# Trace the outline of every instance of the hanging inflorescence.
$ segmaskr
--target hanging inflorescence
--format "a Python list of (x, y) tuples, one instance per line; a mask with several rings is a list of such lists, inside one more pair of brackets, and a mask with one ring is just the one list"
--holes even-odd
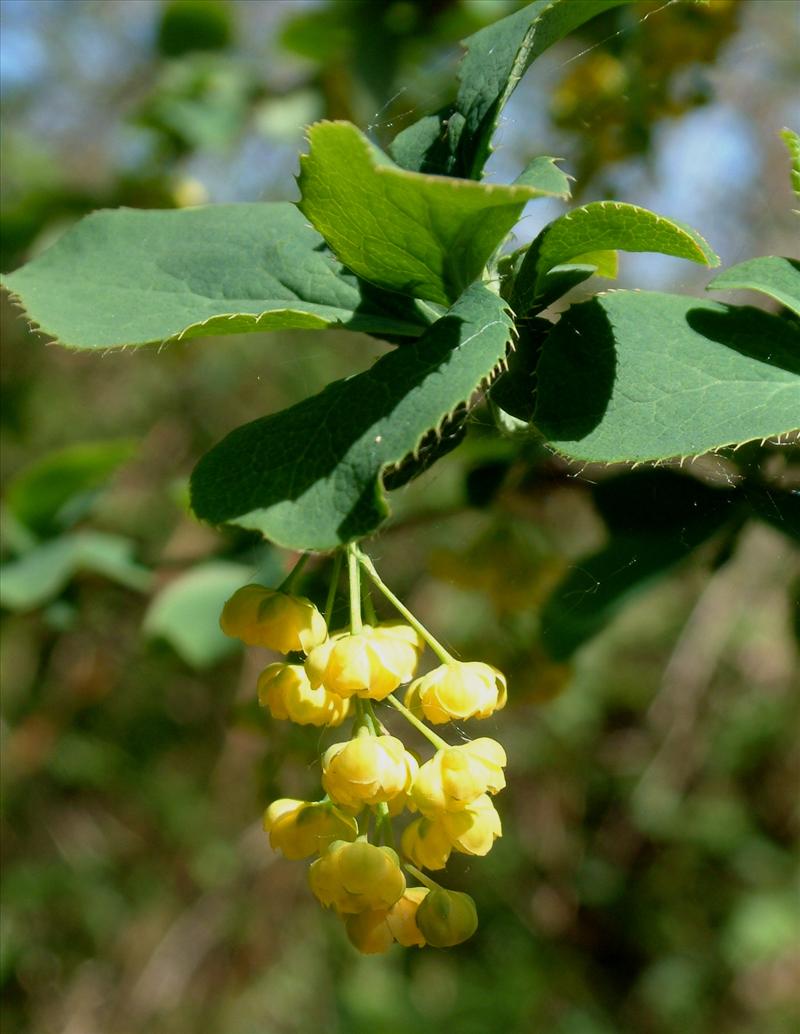
[[(457, 661), (384, 584), (369, 558), (354, 545), (347, 549), (350, 619), (348, 628), (330, 634), (329, 627), (339, 581), (342, 553), (337, 554), (324, 617), (310, 600), (292, 593), (303, 560), (278, 590), (252, 584), (239, 589), (226, 603), (221, 616), (222, 631), (247, 643), (296, 656), (267, 666), (258, 679), (258, 701), (277, 719), (330, 728), (352, 719), (351, 737), (327, 748), (321, 758), (324, 797), (318, 801), (279, 799), (266, 808), (264, 823), (271, 845), (292, 860), (318, 855), (309, 868), (309, 884), (318, 901), (343, 917), (350, 941), (364, 953), (382, 952), (393, 944), (446, 947), (465, 941), (478, 927), (475, 906), (469, 895), (444, 889), (421, 870), (442, 870), (453, 851), (485, 856), (502, 830), (491, 796), (503, 788), (506, 757), (502, 745), (486, 736), (451, 746), (429, 726), (488, 716), (506, 704), (506, 678), (488, 663)], [(421, 764), (399, 738), (388, 733), (374, 707), (382, 702), (393, 707), (436, 748), (432, 757)], [(378, 623), (360, 580), (362, 570), (405, 620)], [(415, 677), (426, 644), (441, 663), (428, 673)], [(415, 816), (402, 832), (398, 855), (392, 822), (407, 810)], [(402, 703), (394, 693), (408, 683)], [(406, 872), (422, 885), (407, 886)]]

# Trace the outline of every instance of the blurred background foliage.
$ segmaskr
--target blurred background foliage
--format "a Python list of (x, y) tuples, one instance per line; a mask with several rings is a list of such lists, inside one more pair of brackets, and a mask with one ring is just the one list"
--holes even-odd
[[(187, 513), (186, 476), (199, 455), (233, 425), (286, 405), (371, 362), (385, 346), (344, 332), (250, 335), (98, 357), (42, 347), (3, 298), (2, 920), (0, 967), (7, 1031), (74, 1034), (360, 1034), (542, 1032), (557, 1034), (793, 1034), (800, 1023), (800, 928), (797, 862), (798, 736), (798, 456), (793, 442), (702, 458), (682, 469), (630, 472), (571, 468), (530, 443), (496, 439), (482, 407), (472, 410), (467, 443), (438, 466), (393, 494), (394, 520), (371, 548), (386, 579), (460, 655), (491, 660), (509, 673), (510, 707), (480, 728), (508, 744), (512, 779), (503, 803), (505, 835), (488, 859), (454, 863), (448, 882), (476, 896), (482, 921), (475, 939), (453, 952), (411, 950), (358, 958), (306, 890), (303, 866), (275, 858), (260, 828), (260, 810), (275, 796), (317, 794), (319, 732), (266, 721), (255, 705), (254, 682), (267, 653), (243, 655), (215, 627), (221, 600), (253, 575), (271, 584), (292, 561), (246, 534), (202, 528)], [(172, 0), (3, 0), (2, 268), (11, 269), (48, 244), (79, 214), (103, 206), (172, 207), (213, 201), (290, 199), (304, 124), (318, 117), (352, 118), (385, 144), (399, 128), (448, 101), (461, 38), (520, 5), (504, 0)], [(581, 200), (618, 196), (697, 225), (729, 264), (757, 253), (797, 254), (786, 161), (777, 131), (798, 121), (797, 5), (779, 0), (714, 0), (704, 5), (646, 1), (601, 17), (542, 57), (508, 105), (489, 177), (508, 181), (534, 153), (563, 154)], [(629, 256), (621, 283), (700, 292), (706, 275), (662, 256)], [(561, 207), (549, 200), (532, 205), (519, 234), (529, 240)], [(327, 567), (320, 561), (309, 572), (308, 593), (324, 596)]]

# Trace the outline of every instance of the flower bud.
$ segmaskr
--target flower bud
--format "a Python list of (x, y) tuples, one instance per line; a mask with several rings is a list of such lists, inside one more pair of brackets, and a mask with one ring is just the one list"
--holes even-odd
[(501, 836), (501, 825), (499, 816), (488, 796), (482, 795), (459, 811), (443, 811), (435, 818), (420, 817), (416, 819), (404, 830), (401, 840), (402, 852), (418, 867), (434, 870), (444, 868), (453, 849), (471, 855), (484, 855), (488, 853), (497, 837)]
[(358, 834), (356, 820), (328, 802), (308, 802), (290, 799), (281, 799), (272, 803), (265, 812), (263, 823), (273, 849), (281, 851), (287, 859), (300, 859), (325, 850), (334, 841), (354, 841)]
[(434, 947), (450, 947), (461, 943), (471, 937), (477, 929), (478, 923), (477, 913), (473, 899), (464, 893), (437, 888), (429, 892), (419, 906), (416, 916), (417, 925), (428, 943)]
[(374, 954), (386, 952), (394, 942), (394, 937), (387, 922), (388, 912), (384, 909), (379, 910), (371, 910), (349, 915), (345, 919), (345, 927), (349, 940), (357, 950), (364, 954)]
[(261, 646), (283, 653), (298, 651), (307, 652), (326, 640), (327, 630), (325, 620), (310, 600), (256, 584), (251, 584), (238, 589), (225, 604), (220, 619), (220, 626), (226, 635), (240, 639), (249, 646)]
[(369, 910), (389, 909), (405, 891), (405, 878), (399, 864), (398, 856), (390, 847), (370, 845), (363, 837), (352, 843), (334, 841), (325, 853), (310, 866), (309, 881), (313, 893), (325, 907), (332, 907), (344, 914), (357, 913)]
[(386, 917), (387, 924), (395, 940), (404, 947), (418, 946), (423, 947), (426, 942), (416, 922), (416, 915), (420, 904), (429, 892), (426, 887), (408, 887), (402, 896), (389, 910)]
[(444, 811), (458, 811), (487, 792), (496, 793), (506, 785), (502, 767), (506, 764), (505, 751), (497, 741), (484, 737), (462, 745), (440, 749), (429, 761), (422, 765), (415, 777), (411, 793), (412, 800), (424, 816), (433, 817)]
[(274, 718), (282, 720), (288, 719), (298, 724), (320, 726), (336, 726), (342, 723), (349, 713), (349, 702), (321, 687), (312, 689), (303, 666), (278, 662), (267, 666), (259, 677), (257, 684), (259, 703), (268, 709)]
[(341, 805), (359, 811), (363, 806), (387, 802), (409, 790), (418, 766), (414, 758), (407, 752), (399, 739), (388, 735), (372, 736), (363, 728), (357, 737), (347, 742), (332, 745), (324, 754), (322, 760), (322, 783), (325, 791)]
[(377, 700), (384, 699), (400, 685), (413, 677), (424, 645), (417, 634), (410, 626), (400, 623), (385, 623), (373, 627), (366, 625), (358, 632), (340, 631), (311, 652), (304, 664), (312, 686), (324, 685), (328, 690), (344, 697), (356, 695)]
[(413, 682), (406, 694), (405, 703), (417, 716), (423, 716), (435, 724), (470, 718), (485, 718), (504, 706), (507, 698), (505, 676), (494, 667), (481, 661), (463, 662), (453, 660), (443, 664)]

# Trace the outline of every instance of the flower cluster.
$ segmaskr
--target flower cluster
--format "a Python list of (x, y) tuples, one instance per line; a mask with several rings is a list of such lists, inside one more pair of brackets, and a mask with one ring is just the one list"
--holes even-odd
[[(388, 589), (367, 557), (354, 546), (348, 547), (350, 626), (330, 634), (328, 628), (339, 582), (341, 554), (337, 555), (325, 617), (309, 599), (290, 592), (301, 564), (278, 590), (252, 584), (239, 589), (225, 605), (220, 621), (224, 633), (292, 656), (267, 666), (258, 678), (258, 701), (276, 719), (333, 728), (352, 718), (351, 738), (330, 745), (321, 757), (323, 800), (280, 799), (268, 806), (263, 821), (272, 847), (291, 860), (317, 856), (308, 869), (310, 888), (322, 905), (340, 914), (352, 945), (364, 953), (384, 952), (395, 942), (404, 945), (450, 947), (470, 937), (477, 927), (477, 912), (469, 895), (444, 889), (422, 870), (443, 870), (452, 852), (485, 856), (501, 833), (501, 823), (491, 797), (504, 787), (505, 752), (497, 741), (483, 736), (456, 746), (448, 744), (428, 724), (486, 718), (506, 704), (506, 678), (488, 663), (455, 660)], [(422, 763), (384, 725), (374, 710), (378, 703), (391, 705), (436, 748), (432, 757)], [(406, 620), (378, 622), (366, 595), (370, 622), (362, 621), (361, 568)], [(417, 677), (417, 670), (426, 645), (440, 658), (439, 666)], [(407, 811), (413, 815), (400, 837), (400, 855), (396, 850), (392, 820)], [(416, 877), (421, 886), (407, 886), (406, 873)], [(406, 685), (402, 702), (394, 693)]]

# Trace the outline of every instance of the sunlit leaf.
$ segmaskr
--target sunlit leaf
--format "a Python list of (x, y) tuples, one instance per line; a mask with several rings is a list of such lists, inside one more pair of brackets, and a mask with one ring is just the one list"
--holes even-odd
[(800, 315), (800, 261), (774, 256), (764, 256), (745, 261), (727, 269), (708, 283), (707, 290), (733, 290), (744, 289), (758, 291), (773, 298), (798, 315)]
[(217, 205), (173, 211), (118, 210), (95, 212), (70, 229), (59, 241), (21, 269), (2, 278), (3, 285), (15, 295), (31, 320), (45, 333), (74, 348), (99, 348), (156, 343), (172, 339), (293, 328), (318, 329), (339, 325), (353, 330), (416, 337), (432, 318), (420, 312), (412, 301), (387, 297), (388, 316), (381, 310), (385, 294), (358, 279), (331, 256), (323, 241), (292, 204), (283, 203)]
[(299, 207), (339, 257), (353, 271), (381, 287), (449, 305), (481, 274), (487, 261), (517, 221), (527, 200), (553, 193), (558, 170), (538, 171), (550, 187), (489, 185), (413, 173), (399, 168), (370, 142), (355, 126), (346, 122), (320, 122), (309, 128), (310, 153), (302, 157), (299, 181), (302, 197)]
[(560, 217), (546, 226), (527, 250), (516, 278), (511, 303), (516, 313), (524, 313), (534, 306), (542, 307), (542, 299), (552, 296), (552, 285), (547, 283), (548, 272), (567, 263), (594, 266), (602, 276), (615, 275), (616, 270), (608, 258), (608, 251), (656, 252), (711, 266), (719, 265), (719, 259), (706, 242), (695, 230), (643, 208), (620, 202), (591, 202)]

